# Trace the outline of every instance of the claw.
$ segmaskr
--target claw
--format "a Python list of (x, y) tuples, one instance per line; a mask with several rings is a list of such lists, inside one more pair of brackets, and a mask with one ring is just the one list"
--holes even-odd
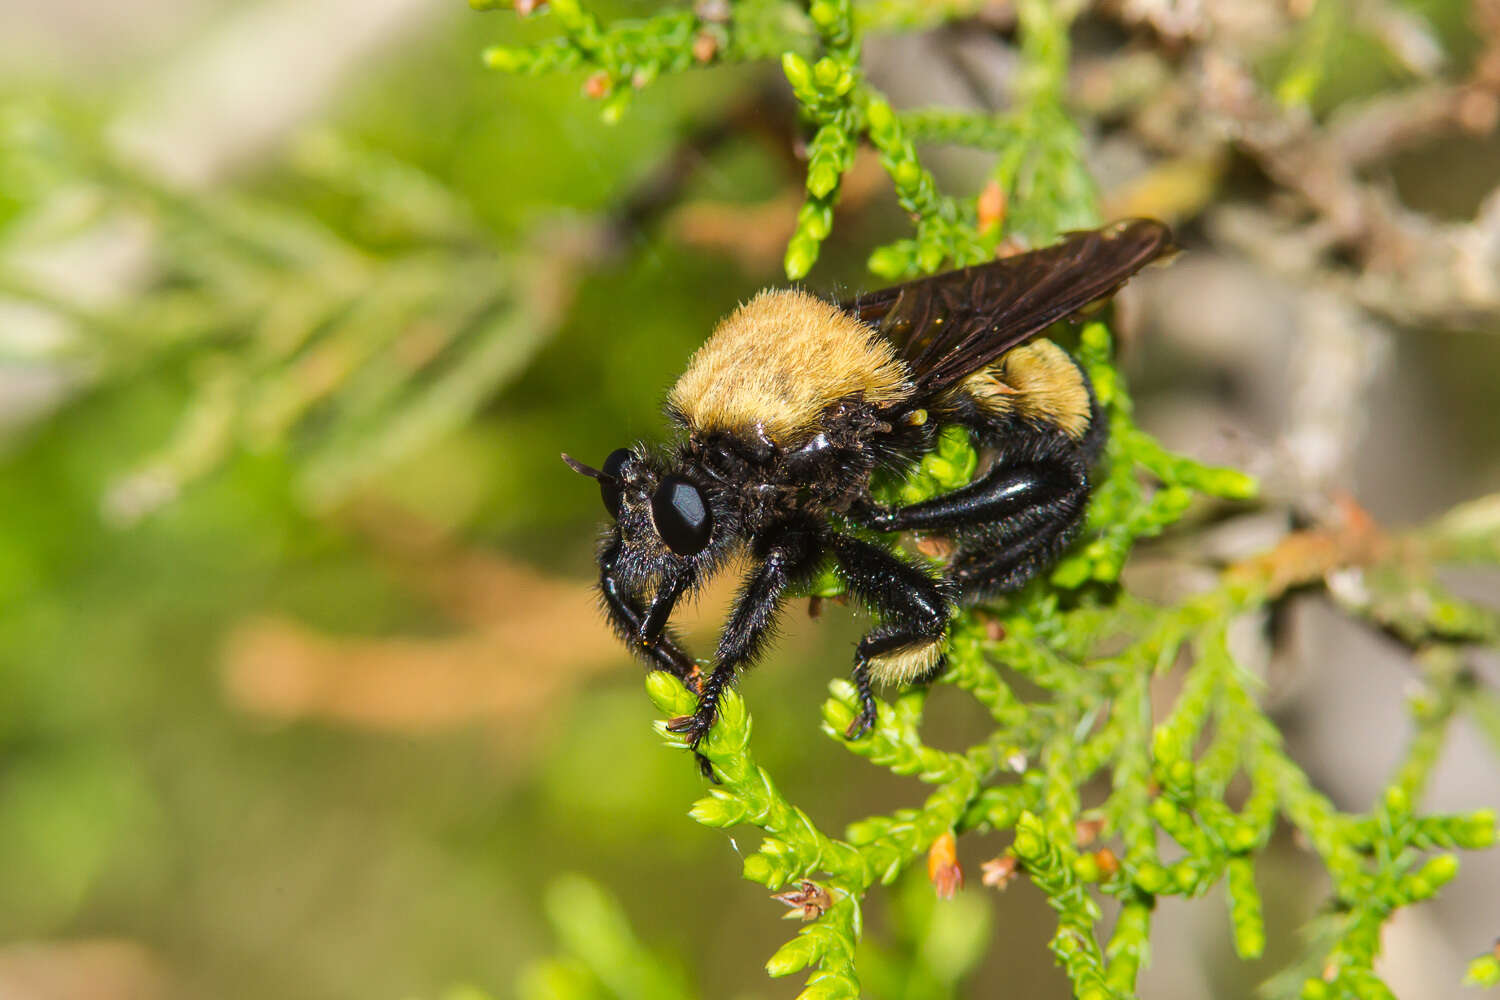
[(877, 719), (876, 712), (871, 709), (865, 709), (850, 723), (845, 732), (845, 739), (851, 741), (860, 739), (872, 729)]
[(695, 749), (712, 726), (712, 719), (704, 719), (696, 715), (676, 717), (668, 721), (666, 728), (669, 731), (686, 737), (689, 745)]
[(669, 719), (665, 728), (670, 732), (686, 736), (688, 745), (693, 749), (695, 758), (701, 772), (705, 778), (718, 783), (718, 779), (714, 775), (711, 761), (703, 754), (697, 751), (698, 744), (711, 726), (711, 721), (707, 724), (702, 723), (696, 716), (686, 715)]

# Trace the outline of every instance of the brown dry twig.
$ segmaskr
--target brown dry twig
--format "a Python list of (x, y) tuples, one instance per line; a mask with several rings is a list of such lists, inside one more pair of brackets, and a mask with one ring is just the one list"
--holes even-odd
[[(1404, 205), (1375, 168), (1399, 154), (1447, 136), (1486, 136), (1500, 124), (1500, 0), (1475, 0), (1471, 18), (1484, 45), (1464, 76), (1442, 79), (1443, 54), (1427, 27), (1406, 12), (1375, 1), (1355, 5), (1349, 15), (1418, 78), (1414, 85), (1346, 104), (1321, 121), (1303, 104), (1279, 102), (1266, 92), (1249, 70), (1309, 12), (1267, 7), (1250, 16), (1244, 6), (1206, 0), (1200, 4), (1142, 0), (1106, 7), (1127, 23), (1151, 26), (1162, 45), (1080, 63), (1074, 75), (1072, 93), (1081, 106), (1100, 115), (1128, 114), (1132, 138), (1164, 158), (1105, 199), (1110, 214), (1150, 212), (1181, 220), (1209, 210), (1212, 235), (1251, 258), (1265, 271), (1343, 296), (1385, 321), (1428, 327), (1483, 328), (1500, 321), (1500, 185), (1463, 221), (1440, 220)], [(1251, 159), (1291, 199), (1215, 207), (1231, 150)]]
[(1224, 574), (1225, 583), (1252, 585), (1273, 600), (1296, 588), (1317, 583), (1335, 571), (1353, 566), (1366, 566), (1378, 562), (1391, 551), (1392, 541), (1368, 513), (1349, 496), (1335, 498), (1339, 516), (1333, 524), (1313, 529), (1290, 533), (1269, 551), (1234, 564)]

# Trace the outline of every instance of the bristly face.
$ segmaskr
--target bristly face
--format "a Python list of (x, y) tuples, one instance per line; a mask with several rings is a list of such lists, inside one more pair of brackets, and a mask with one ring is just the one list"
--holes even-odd
[(724, 491), (686, 467), (669, 468), (668, 462), (638, 450), (620, 448), (610, 454), (598, 471), (563, 455), (571, 468), (598, 481), (604, 506), (615, 521), (622, 543), (618, 569), (620, 582), (633, 591), (658, 583), (665, 577), (684, 578), (694, 585), (707, 578), (729, 553), (740, 536), (739, 511)]

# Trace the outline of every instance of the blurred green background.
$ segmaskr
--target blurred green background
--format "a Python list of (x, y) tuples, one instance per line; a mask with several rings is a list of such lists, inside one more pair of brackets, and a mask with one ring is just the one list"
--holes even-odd
[[(582, 871), (618, 897), (637, 934), (704, 997), (792, 996), (794, 984), (766, 981), (760, 965), (787, 935), (776, 905), (739, 880), (734, 843), (684, 817), (702, 785), (693, 767), (653, 738), (639, 670), (605, 633), (587, 590), (599, 501), (556, 457), (565, 449), (591, 462), (630, 440), (662, 434), (662, 393), (718, 316), (760, 287), (776, 282), (801, 178), (786, 154), (795, 123), (764, 68), (719, 68), (653, 84), (618, 127), (603, 126), (575, 77), (512, 79), (480, 68), (485, 44), (539, 37), (545, 27), (432, 0), (295, 3), (139, 0), (108, 5), (11, 1), (0, 16), (0, 764), (0, 997), (434, 998), (460, 982), (507, 996), (522, 969), (559, 946), (543, 900), (562, 874)], [(1492, 330), (1443, 336), (1397, 330), (1370, 408), (1382, 449), (1350, 457), (1362, 497), (1378, 514), (1413, 519), (1500, 484), (1490, 393), (1500, 362)], [(880, 996), (948, 996), (951, 974), (991, 944), (967, 995), (1061, 996), (1037, 897), (964, 895), (929, 927), (930, 893), (917, 881), (872, 913), (871, 991)], [(817, 709), (859, 626), (841, 611), (812, 624), (800, 613), (747, 685), (761, 761), (829, 827), (910, 801), (911, 788), (846, 756), (816, 733)], [(1180, 414), (1205, 415), (1220, 440), (1276, 433), (1278, 406), (1236, 356), (1177, 342), (1136, 352), (1145, 412), (1170, 440)], [(868, 248), (905, 230), (878, 176), (856, 189), (810, 286), (859, 287)], [(1500, 171), (1494, 138), (1420, 154), (1397, 175), (1418, 204), (1480, 192)], [(1313, 904), (1290, 850), (1267, 895), (1287, 907), (1261, 976), (1293, 948), (1293, 929)], [(1257, 973), (1219, 970), (1228, 932), (1218, 928), (1194, 983), (1242, 996)], [(983, 726), (939, 694), (932, 710), (960, 735)], [(696, 644), (703, 647), (727, 590), (705, 599)], [(1263, 299), (1229, 291), (1222, 308), (1252, 312)], [(1444, 8), (1435, 19), (1463, 44), (1463, 18)], [(1443, 185), (1423, 176), (1438, 159), (1455, 166)], [(961, 185), (974, 171), (958, 158), (944, 167)]]

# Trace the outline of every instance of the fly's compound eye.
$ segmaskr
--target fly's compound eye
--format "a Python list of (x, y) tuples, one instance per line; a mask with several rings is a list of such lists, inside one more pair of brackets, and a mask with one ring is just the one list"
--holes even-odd
[(611, 516), (618, 519), (621, 507), (621, 473), (626, 462), (634, 457), (628, 448), (620, 448), (612, 452), (606, 459), (601, 470), (604, 474), (599, 480), (602, 502)]
[(652, 497), (653, 519), (659, 535), (673, 552), (681, 556), (689, 556), (700, 552), (708, 543), (712, 527), (712, 517), (702, 493), (683, 477), (672, 475), (663, 478)]

